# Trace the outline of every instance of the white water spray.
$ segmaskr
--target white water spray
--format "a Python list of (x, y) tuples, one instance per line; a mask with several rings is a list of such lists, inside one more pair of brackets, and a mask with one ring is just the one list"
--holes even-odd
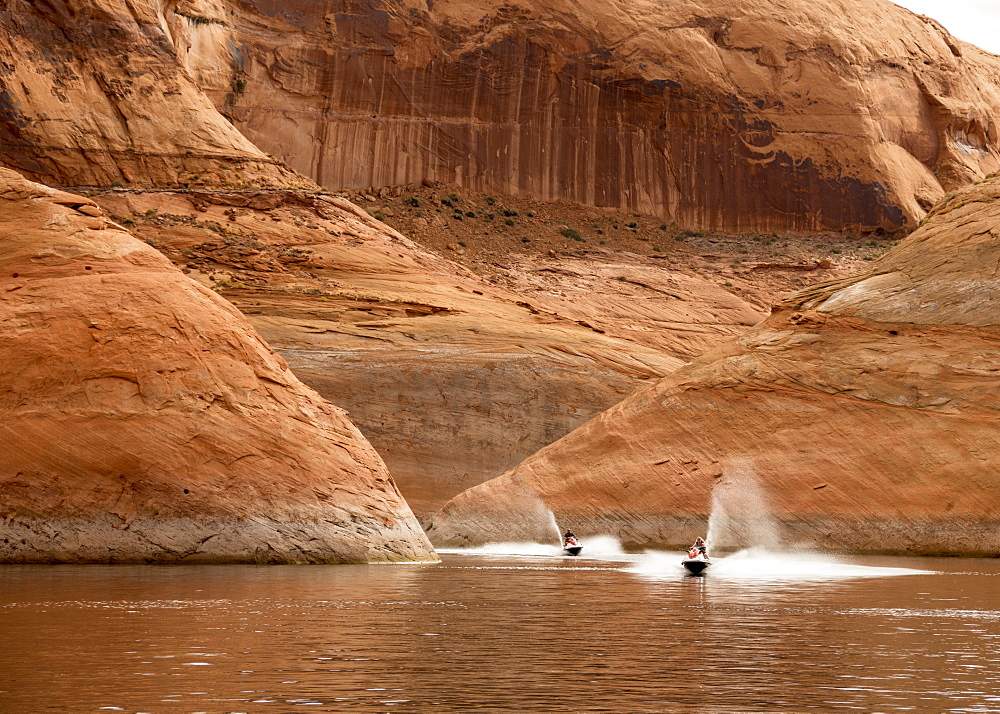
[[(560, 540), (558, 545), (530, 542), (511, 542), (491, 543), (477, 547), (455, 549), (439, 548), (437, 552), (455, 554), (503, 556), (550, 557), (566, 557), (573, 561), (574, 557), (565, 555)], [(625, 553), (619, 541), (612, 536), (603, 535), (580, 538), (584, 548), (580, 556), (574, 558), (580, 560), (630, 561), (636, 558)]]
[[(853, 564), (830, 556), (800, 551), (791, 552), (783, 547), (785, 540), (780, 522), (774, 517), (768, 496), (752, 466), (747, 462), (740, 462), (727, 467), (724, 477), (713, 489), (707, 541), (713, 550), (739, 551), (725, 558), (714, 558), (709, 574), (713, 579), (730, 580), (750, 580), (762, 582), (819, 581), (847, 578), (900, 576), (926, 572), (906, 568), (876, 567)], [(643, 555), (629, 571), (637, 574), (654, 577), (675, 577), (684, 572), (677, 554), (651, 551)]]
[(706, 541), (714, 549), (736, 550), (742, 548), (761, 548), (771, 550), (779, 548), (783, 542), (781, 524), (773, 517), (769, 499), (752, 466), (746, 462), (739, 462), (727, 468), (722, 481), (716, 484), (712, 492), (712, 504)]
[(562, 542), (562, 532), (558, 524), (554, 513), (551, 509), (547, 509), (551, 527), (553, 533), (555, 541), (561, 544)]

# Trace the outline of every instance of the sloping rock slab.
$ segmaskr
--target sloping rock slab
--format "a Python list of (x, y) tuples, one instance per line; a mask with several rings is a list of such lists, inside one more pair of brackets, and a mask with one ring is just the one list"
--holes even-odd
[(106, 218), (92, 201), (26, 181), (12, 171), (0, 171), (0, 562), (349, 562), (435, 560), (433, 551), (375, 451), (340, 410), (299, 382), (234, 307), (172, 266), (167, 259)]

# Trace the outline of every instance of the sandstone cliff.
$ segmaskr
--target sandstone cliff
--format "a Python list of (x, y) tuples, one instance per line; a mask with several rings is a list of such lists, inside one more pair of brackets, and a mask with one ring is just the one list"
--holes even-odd
[(273, 2), (250, 0), (198, 10), (208, 20), (184, 23), (174, 36), (184, 66), (250, 140), (330, 188), (395, 185), (432, 179), (486, 191), (526, 194), (660, 214), (687, 226), (733, 230), (910, 229), (944, 193), (997, 168), (1000, 137), (994, 118), (1000, 108), (1000, 59), (951, 37), (940, 25), (885, 0), (783, 0), (765, 3), (731, 0), (600, 2), (379, 1)]
[(258, 149), (218, 113), (179, 61), (174, 42), (188, 24), (207, 23), (207, 19), (190, 13), (185, 2), (134, 3), (127, 0), (10, 0), (0, 10), (0, 116), (0, 163), (37, 181), (64, 186), (127, 184), (143, 185), (208, 184), (254, 184), (281, 185), (309, 183)]
[(433, 560), (434, 553), (376, 452), (340, 410), (300, 383), (234, 307), (172, 266), (167, 259), (106, 218), (93, 201), (27, 181), (11, 171), (0, 170), (0, 477), (0, 562), (319, 562)]
[[(306, 383), (345, 409), (386, 461), (404, 496), (418, 515), (428, 514), (462, 490), (498, 475), (649, 382), (677, 368), (690, 355), (761, 320), (761, 308), (715, 284), (712, 277), (678, 269), (677, 260), (627, 260), (607, 255), (554, 259), (526, 277), (516, 272), (495, 283), (419, 246), (339, 197), (289, 192), (156, 192), (108, 191), (93, 198), (197, 280), (231, 300)], [(529, 293), (525, 285), (535, 276), (558, 276), (559, 284), (542, 283)], [(494, 242), (509, 245), (510, 237), (498, 235)]]
[(942, 194), (997, 168), (1000, 134), (992, 118), (1000, 108), (1000, 59), (953, 38), (938, 24), (883, 0), (785, 0), (765, 4), (733, 0), (608, 3), (356, 2), (165, 0), (139, 5), (123, 0), (11, 0), (0, 13), (0, 49), (11, 60), (0, 65), (0, 162), (38, 180), (61, 185), (302, 185), (309, 182), (263, 151), (330, 188), (385, 186), (436, 179), (474, 188), (656, 213), (688, 226), (733, 230), (909, 229)]
[(455, 497), (435, 518), (429, 534), (437, 544), (551, 537), (549, 521), (537, 516), (540, 501), (579, 533), (612, 533), (633, 544), (683, 544), (704, 531), (710, 514), (730, 524), (715, 534), (718, 545), (746, 545), (766, 514), (773, 514), (778, 531), (770, 538), (837, 550), (992, 555), (1000, 551), (1000, 388), (1000, 311), (997, 266), (1000, 261), (1000, 178), (964, 189), (937, 207), (927, 224), (865, 272), (803, 291), (776, 306), (770, 319), (614, 407), (504, 475)]

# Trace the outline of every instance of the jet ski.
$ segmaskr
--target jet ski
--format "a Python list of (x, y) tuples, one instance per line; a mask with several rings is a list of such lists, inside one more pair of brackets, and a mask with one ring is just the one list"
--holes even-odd
[(563, 552), (568, 555), (573, 556), (579, 555), (582, 550), (582, 545), (574, 538), (568, 538), (564, 544)]
[(682, 559), (681, 564), (687, 571), (693, 575), (701, 575), (711, 564), (707, 557), (696, 548), (692, 548), (687, 552), (686, 556)]

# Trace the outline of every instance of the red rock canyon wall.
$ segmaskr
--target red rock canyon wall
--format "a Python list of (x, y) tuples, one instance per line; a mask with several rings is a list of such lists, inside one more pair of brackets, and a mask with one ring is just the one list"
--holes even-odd
[(727, 0), (609, 3), (385, 2), (332, 0), (323, 3), (246, 0), (209, 23), (188, 23), (185, 61), (192, 74), (249, 139), (330, 188), (396, 185), (431, 179), (500, 193), (521, 193), (659, 214), (683, 225), (728, 230), (910, 229), (945, 192), (998, 168), (1000, 59), (953, 38), (937, 24), (883, 0), (786, 0), (764, 3)]
[(398, 185), (433, 179), (500, 193), (523, 193), (658, 214), (687, 226), (731, 230), (911, 229), (940, 195), (997, 168), (1000, 59), (955, 39), (940, 27), (885, 0), (787, 0), (763, 4), (732, 0), (608, 3), (381, 2), (377, 0), (273, 3), (268, 0), (166, 0), (140, 7), (122, 0), (29, 2), (13, 0), (0, 13), (0, 46), (13, 61), (0, 65), (0, 161), (30, 177), (62, 185), (108, 184), (115, 180), (137, 184), (301, 182), (263, 151), (329, 188)]

